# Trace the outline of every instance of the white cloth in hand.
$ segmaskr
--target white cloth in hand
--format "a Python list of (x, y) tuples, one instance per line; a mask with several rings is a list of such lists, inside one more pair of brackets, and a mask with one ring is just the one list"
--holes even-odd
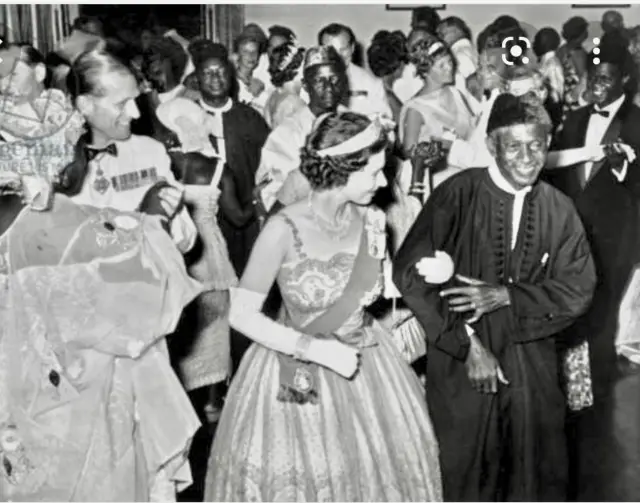
[(424, 257), (415, 265), (418, 272), (424, 279), (426, 283), (435, 284), (442, 284), (450, 280), (454, 273), (454, 265), (450, 256), (445, 251), (435, 251), (435, 257)]

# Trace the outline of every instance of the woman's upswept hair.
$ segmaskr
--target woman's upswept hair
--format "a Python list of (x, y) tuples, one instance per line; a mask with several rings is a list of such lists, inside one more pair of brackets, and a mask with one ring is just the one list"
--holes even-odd
[(325, 190), (345, 186), (350, 175), (365, 167), (370, 157), (385, 150), (388, 145), (387, 135), (382, 129), (378, 138), (371, 144), (353, 153), (331, 156), (320, 156), (317, 152), (343, 143), (361, 133), (371, 125), (371, 120), (363, 115), (351, 112), (329, 114), (319, 119), (314, 129), (307, 138), (304, 146), (301, 150), (301, 160), (300, 171), (308, 180), (314, 190)]
[[(455, 64), (455, 59), (447, 45), (440, 39), (434, 35), (429, 34), (424, 40), (421, 40), (412, 45), (409, 55), (409, 60), (416, 68), (417, 75), (424, 77), (429, 73), (436, 60), (443, 56), (449, 55)], [(433, 46), (440, 43), (440, 47), (434, 51)]]
[(398, 70), (408, 59), (407, 46), (407, 40), (404, 34), (400, 31), (391, 32), (383, 30), (376, 33), (367, 51), (367, 60), (372, 73), (377, 77), (381, 78), (392, 74)]
[(300, 74), (300, 68), (303, 62), (305, 50), (301, 47), (298, 47), (292, 38), (284, 44), (275, 48), (269, 57), (269, 73), (271, 77), (271, 81), (274, 86), (279, 87), (288, 82), (294, 80), (296, 76)]

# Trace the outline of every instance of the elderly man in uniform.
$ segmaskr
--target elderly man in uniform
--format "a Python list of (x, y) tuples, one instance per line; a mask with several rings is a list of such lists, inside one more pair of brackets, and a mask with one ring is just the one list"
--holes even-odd
[[(569, 198), (537, 178), (546, 160), (552, 123), (541, 104), (505, 93), (496, 99), (488, 124), (487, 145), (495, 161), (486, 169), (469, 169), (451, 178), (434, 190), (395, 258), (393, 281), (422, 325), (428, 338), (427, 397), (439, 443), (445, 501), (563, 501), (566, 497), (568, 473), (564, 422), (566, 405), (559, 376), (556, 336), (587, 310), (597, 279), (590, 249), (579, 215)], [(425, 257), (444, 252), (452, 258), (455, 277), (438, 286), (426, 282), (421, 264)]]
[(129, 69), (112, 55), (100, 50), (87, 51), (77, 58), (68, 79), (68, 87), (76, 108), (84, 118), (89, 130), (77, 143), (75, 160), (61, 173), (59, 190), (72, 198), (77, 203), (100, 207), (109, 207), (124, 211), (151, 210), (150, 202), (156, 200), (154, 213), (162, 214), (176, 244), (183, 253), (193, 248), (197, 235), (196, 227), (183, 204), (183, 191), (176, 183), (171, 170), (171, 161), (163, 145), (150, 137), (132, 135), (131, 130), (131, 121), (140, 116), (135, 101), (139, 94), (138, 84)]
[(304, 64), (303, 77), (303, 85), (309, 96), (309, 105), (300, 109), (289, 117), (271, 132), (262, 150), (261, 162), (256, 175), (256, 184), (261, 188), (260, 199), (266, 211), (273, 211), (285, 205), (290, 204), (306, 196), (311, 188), (298, 169), (300, 164), (300, 151), (318, 116), (338, 110), (342, 101), (346, 98), (348, 91), (348, 81), (344, 62), (334, 48), (329, 46), (312, 48), (307, 51)]
[(323, 46), (333, 46), (345, 62), (349, 86), (349, 97), (348, 102), (344, 104), (352, 111), (371, 117), (381, 117), (392, 118), (392, 113), (382, 81), (374, 76), (368, 71), (359, 66), (355, 65), (352, 61), (356, 45), (356, 38), (351, 28), (340, 24), (334, 23), (324, 27), (318, 34), (318, 45)]

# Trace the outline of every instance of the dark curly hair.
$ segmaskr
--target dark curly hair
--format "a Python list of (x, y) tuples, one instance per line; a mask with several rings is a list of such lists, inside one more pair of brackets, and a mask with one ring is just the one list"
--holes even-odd
[(314, 190), (328, 190), (346, 185), (351, 174), (360, 170), (365, 167), (370, 157), (385, 150), (388, 145), (387, 136), (383, 130), (380, 135), (374, 143), (356, 152), (344, 155), (320, 157), (318, 151), (341, 144), (365, 130), (371, 123), (370, 119), (363, 115), (352, 112), (343, 113), (333, 113), (321, 118), (307, 138), (305, 145), (301, 150), (301, 160), (300, 171), (307, 179)]
[[(428, 37), (415, 43), (411, 48), (409, 55), (409, 60), (416, 67), (417, 75), (422, 77), (428, 74), (435, 61), (441, 57), (448, 55), (455, 61), (449, 48), (443, 41), (434, 35), (428, 34)], [(430, 53), (431, 49), (436, 44), (441, 44), (441, 47)]]
[(404, 34), (400, 31), (388, 32), (390, 31), (382, 30), (376, 33), (373, 38), (371, 44), (367, 50), (367, 59), (372, 73), (377, 77), (381, 78), (394, 73), (406, 62), (408, 57), (407, 48), (407, 40)]
[(153, 62), (158, 61), (169, 61), (174, 78), (180, 80), (183, 75), (188, 63), (189, 55), (177, 41), (164, 37), (153, 41), (150, 47), (143, 55), (142, 71), (146, 78), (150, 80), (154, 79), (151, 70)]
[[(296, 77), (303, 62), (305, 52), (303, 48), (296, 48), (294, 41), (290, 39), (284, 44), (273, 49), (269, 57), (269, 73), (271, 77), (271, 82), (275, 87), (279, 87), (286, 83), (291, 81)], [(295, 51), (292, 57), (290, 53)]]

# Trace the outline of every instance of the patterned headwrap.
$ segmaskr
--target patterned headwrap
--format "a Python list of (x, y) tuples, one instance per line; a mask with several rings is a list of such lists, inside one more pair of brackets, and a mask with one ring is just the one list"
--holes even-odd
[(341, 60), (340, 56), (332, 46), (317, 46), (308, 49), (306, 53), (303, 67), (304, 71), (315, 66), (326, 65), (332, 65)]
[(283, 58), (280, 62), (278, 66), (278, 70), (282, 71), (286, 69), (292, 62), (294, 58), (297, 54), (300, 48), (297, 39), (294, 38), (290, 40), (290, 43), (287, 43), (287, 52)]

